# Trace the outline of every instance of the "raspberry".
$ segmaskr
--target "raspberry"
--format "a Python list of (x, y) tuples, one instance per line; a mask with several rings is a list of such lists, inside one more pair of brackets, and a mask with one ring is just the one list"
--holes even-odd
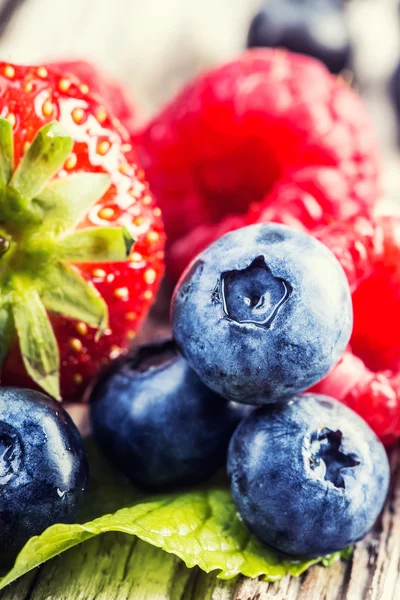
[(333, 252), (341, 264), (347, 276), (351, 290), (354, 292), (360, 285), (365, 280), (375, 271), (376, 263), (382, 252), (382, 229), (379, 222), (373, 221), (369, 218), (363, 216), (359, 216), (344, 222), (336, 222), (317, 233), (317, 237)]
[(387, 371), (379, 372), (373, 372), (349, 349), (335, 368), (324, 380), (312, 388), (313, 392), (330, 395), (343, 402), (363, 417), (379, 437), (386, 441), (391, 441), (400, 436), (400, 376)]
[(302, 224), (308, 229), (314, 230), (336, 219), (342, 220), (360, 212), (367, 212), (378, 196), (378, 162), (375, 138), (370, 120), (360, 99), (348, 86), (332, 75), (317, 60), (280, 50), (259, 49), (246, 52), (242, 57), (195, 79), (137, 135), (139, 152), (152, 188), (163, 209), (169, 241), (169, 269), (175, 278), (196, 253), (229, 229), (254, 222), (276, 220), (290, 224)]
[(370, 221), (360, 216), (346, 223), (336, 224), (325, 229), (318, 236), (335, 254), (344, 267), (353, 291), (354, 324), (351, 345), (342, 360), (324, 380), (313, 388), (315, 392), (328, 394), (342, 401), (359, 413), (386, 443), (400, 437), (400, 323), (398, 317), (400, 306), (400, 217), (379, 217)]
[(353, 295), (354, 310), (356, 315), (352, 340), (353, 351), (364, 360), (369, 367), (375, 370), (379, 369), (400, 369), (400, 320), (398, 316), (400, 308), (400, 282), (397, 275), (397, 282), (389, 277), (387, 273), (378, 271), (362, 284)]

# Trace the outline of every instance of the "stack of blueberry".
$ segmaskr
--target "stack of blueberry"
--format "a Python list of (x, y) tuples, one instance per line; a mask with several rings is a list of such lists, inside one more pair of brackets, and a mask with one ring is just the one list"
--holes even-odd
[(194, 260), (180, 280), (172, 300), (172, 323), (175, 340), (143, 346), (112, 364), (101, 376), (92, 391), (91, 414), (96, 441), (115, 466), (135, 483), (155, 490), (203, 482), (223, 466), (228, 453), (228, 472), (234, 501), (244, 522), (265, 544), (294, 556), (316, 556), (340, 550), (362, 538), (373, 525), (382, 508), (388, 490), (389, 466), (383, 445), (357, 414), (330, 398), (313, 394), (298, 395), (322, 379), (337, 362), (348, 344), (352, 327), (352, 306), (347, 280), (338, 262), (327, 248), (310, 236), (282, 225), (262, 224), (236, 230), (219, 239)]

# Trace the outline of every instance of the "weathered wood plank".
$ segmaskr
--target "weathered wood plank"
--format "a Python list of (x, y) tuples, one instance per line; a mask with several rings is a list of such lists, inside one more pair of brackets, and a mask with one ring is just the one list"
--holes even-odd
[(374, 530), (365, 540), (356, 547), (352, 562), (352, 567), (345, 596), (346, 600), (353, 600), (353, 598), (366, 598), (370, 600), (389, 600), (396, 598), (395, 594), (396, 586), (398, 589), (400, 578), (400, 485), (400, 448), (398, 447), (391, 455), (392, 478), (391, 490), (382, 516)]
[[(12, 591), (14, 595), (4, 596), (3, 600), (19, 599), (24, 600), (41, 600), (55, 596), (58, 600), (117, 600), (132, 598), (136, 600), (153, 600), (157, 598), (173, 598), (177, 600), (184, 598), (183, 592), (191, 573), (177, 558), (154, 548), (132, 537), (121, 534), (107, 534), (91, 540), (80, 547), (74, 548), (51, 561), (41, 569), (33, 587), (24, 595), (24, 589)], [(150, 571), (147, 565), (151, 556), (152, 571)]]
[(184, 594), (179, 600), (231, 600), (236, 586), (236, 580), (226, 581), (219, 580), (213, 575), (208, 575), (198, 569), (193, 569), (191, 577), (185, 589)]

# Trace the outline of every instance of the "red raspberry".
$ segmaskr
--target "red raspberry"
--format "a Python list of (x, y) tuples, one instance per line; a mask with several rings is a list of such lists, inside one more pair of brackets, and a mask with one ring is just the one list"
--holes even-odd
[(379, 217), (370, 222), (364, 218), (360, 217), (343, 224), (336, 224), (322, 231), (318, 237), (334, 252), (344, 267), (353, 291), (354, 325), (351, 346), (341, 361), (325, 379), (312, 389), (330, 395), (342, 401), (358, 412), (384, 441), (388, 442), (400, 437), (400, 321), (398, 317), (400, 310), (400, 217)]
[(322, 382), (313, 387), (313, 391), (331, 396), (343, 402), (363, 417), (380, 438), (391, 441), (400, 435), (400, 377), (388, 371), (374, 372), (369, 369), (360, 358), (354, 355), (350, 348), (334, 369)]
[(380, 252), (375, 258), (375, 269), (373, 275), (359, 286), (353, 296), (354, 309), (356, 314), (352, 343), (353, 350), (366, 361), (367, 365), (373, 369), (400, 369), (400, 217), (382, 217), (376, 221), (376, 229), (379, 234), (380, 246)]
[(248, 51), (240, 58), (195, 79), (138, 135), (139, 152), (152, 188), (163, 209), (169, 240), (169, 267), (175, 277), (199, 250), (231, 228), (262, 220), (276, 220), (287, 223), (299, 222), (312, 229), (325, 225), (335, 219), (344, 219), (371, 207), (378, 196), (378, 163), (375, 137), (370, 120), (360, 99), (347, 85), (329, 73), (323, 65), (314, 59), (280, 50), (264, 49)]
[(376, 268), (376, 263), (382, 254), (382, 229), (379, 222), (363, 216), (358, 216), (343, 222), (336, 222), (316, 234), (316, 237), (331, 249), (341, 264), (347, 276), (352, 292), (356, 291), (362, 282), (369, 278)]

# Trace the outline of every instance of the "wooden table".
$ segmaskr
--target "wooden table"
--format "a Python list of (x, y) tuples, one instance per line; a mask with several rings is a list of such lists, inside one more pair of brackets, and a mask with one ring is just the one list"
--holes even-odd
[[(96, 60), (109, 71), (127, 82), (145, 113), (149, 113), (195, 71), (230, 57), (239, 51), (244, 42), (247, 22), (259, 0), (111, 0), (0, 0), (0, 48), (2, 59), (36, 64), (42, 60), (70, 57), (84, 57)], [(224, 582), (195, 568), (190, 570), (178, 559), (129, 536), (118, 534), (107, 534), (91, 540), (65, 553), (22, 578), (0, 593), (0, 600), (265, 600), (271, 598), (278, 600), (392, 600), (400, 598), (400, 447), (392, 451), (392, 487), (384, 512), (375, 529), (355, 550), (353, 557), (330, 568), (314, 567), (298, 579), (287, 577), (280, 583), (273, 584), (242, 578)], [(393, 117), (382, 83), (392, 68), (398, 53), (400, 24), (396, 21), (398, 0), (351, 0), (348, 9), (358, 49), (356, 57), (361, 88), (377, 121), (387, 156), (386, 186), (389, 196), (400, 188), (399, 156), (393, 150), (394, 132)], [(149, 555), (159, 563), (150, 573), (145, 569)], [(371, 51), (378, 46), (382, 52)]]

